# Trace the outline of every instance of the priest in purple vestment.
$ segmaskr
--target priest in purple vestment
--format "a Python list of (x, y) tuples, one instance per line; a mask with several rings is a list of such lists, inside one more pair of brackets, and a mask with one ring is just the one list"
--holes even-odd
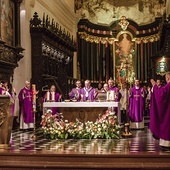
[(85, 87), (80, 90), (81, 100), (82, 101), (95, 101), (96, 98), (98, 93), (97, 93), (96, 89), (91, 86), (91, 84), (90, 80), (86, 80), (85, 83)]
[(149, 127), (152, 133), (154, 138), (157, 139), (161, 138), (160, 137), (160, 116), (159, 112), (160, 113), (162, 109), (160, 104), (161, 102), (161, 91), (163, 87), (160, 80), (158, 80), (155, 82), (152, 78), (151, 80), (152, 88), (151, 92), (150, 107), (150, 118)]
[(135, 84), (134, 87), (132, 87), (129, 91), (129, 113), (130, 123), (130, 127), (133, 129), (143, 129), (144, 127), (144, 101), (145, 93), (142, 87), (140, 87), (140, 83), (139, 80), (135, 80)]
[(80, 96), (81, 85), (81, 81), (79, 80), (77, 80), (76, 83), (76, 87), (72, 89), (70, 93), (69, 94), (69, 98), (72, 100), (80, 101), (81, 97)]
[(20, 90), (18, 97), (19, 101), (20, 117), (20, 129), (23, 130), (29, 129), (33, 129), (34, 126), (33, 125), (34, 120), (33, 120), (32, 103), (32, 91), (30, 87), (30, 82), (28, 81), (25, 82), (25, 86), (24, 88)]
[(109, 86), (108, 90), (110, 91), (114, 91), (115, 97), (115, 101), (118, 101), (119, 102), (122, 96), (120, 92), (119, 91), (118, 87), (115, 86), (115, 83), (113, 79), (109, 79), (108, 82), (108, 86)]
[[(159, 121), (160, 121), (158, 125), (156, 126), (160, 126), (159, 136), (160, 138), (159, 144), (163, 149), (167, 149), (170, 150), (170, 71), (168, 72), (167, 72), (165, 76), (167, 84), (160, 89), (159, 92), (159, 97), (155, 98), (156, 102), (155, 104), (154, 102), (154, 106), (152, 111), (154, 112), (156, 111), (156, 107), (157, 103), (159, 103), (159, 107), (158, 111)], [(154, 89), (157, 94), (158, 88), (159, 87), (156, 87), (152, 90), (154, 91)]]
[(101, 92), (106, 92), (106, 94), (109, 90), (109, 86), (106, 82), (103, 86), (103, 89), (102, 87)]
[[(61, 93), (60, 95), (57, 91), (56, 93), (56, 89), (55, 85), (52, 85), (50, 88), (50, 89), (45, 95), (43, 99), (43, 101), (47, 101), (60, 102), (62, 95), (61, 97)], [(53, 107), (52, 109), (51, 107), (52, 113), (53, 115), (57, 113), (58, 113), (58, 108), (57, 107)]]

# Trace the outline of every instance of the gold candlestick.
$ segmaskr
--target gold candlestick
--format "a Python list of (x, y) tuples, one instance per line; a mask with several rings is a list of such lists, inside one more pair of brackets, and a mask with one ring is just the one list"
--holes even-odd
[(133, 136), (131, 132), (130, 131), (130, 124), (129, 123), (125, 123), (124, 127), (124, 131), (122, 135), (122, 136), (126, 138), (127, 137), (132, 137)]

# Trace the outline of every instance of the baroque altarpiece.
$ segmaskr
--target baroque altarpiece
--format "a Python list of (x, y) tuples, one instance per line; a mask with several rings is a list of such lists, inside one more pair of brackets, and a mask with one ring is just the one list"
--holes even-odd
[(79, 20), (78, 27), (78, 55), (81, 79), (89, 79), (95, 84), (107, 82), (110, 77), (114, 79), (119, 86), (125, 82), (132, 84), (135, 79), (139, 79), (143, 84), (149, 82), (149, 79), (156, 77), (156, 65), (155, 65), (157, 53), (161, 48), (160, 42), (164, 44), (164, 40), (161, 41), (162, 29), (164, 24), (164, 9), (165, 5), (164, 2), (150, 1), (122, 1), (120, 2), (116, 0), (112, 1), (110, 0), (97, 2), (88, 0), (84, 2), (77, 0), (77, 3), (75, 7), (77, 13), (81, 14), (82, 19)]
[[(147, 82), (152, 75), (152, 67), (151, 58), (154, 53), (159, 50), (159, 22), (157, 21), (151, 24), (146, 27), (143, 26), (139, 27), (135, 22), (124, 19), (127, 24), (125, 29), (121, 23), (123, 21), (121, 20), (116, 24), (112, 24), (110, 27), (98, 26), (89, 22), (87, 19), (80, 19), (78, 26), (78, 39), (79, 47), (78, 51), (81, 68), (80, 72), (83, 79), (89, 78), (93, 83), (105, 82), (111, 77), (115, 79), (117, 83), (124, 83), (128, 78), (128, 82), (133, 83), (134, 79), (138, 78), (143, 82)], [(88, 63), (91, 65), (85, 64), (83, 63)]]

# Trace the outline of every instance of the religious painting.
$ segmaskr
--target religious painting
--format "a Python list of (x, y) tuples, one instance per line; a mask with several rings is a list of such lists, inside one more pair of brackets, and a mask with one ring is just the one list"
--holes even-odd
[(119, 20), (122, 16), (126, 16), (126, 18), (134, 21), (139, 25), (143, 25), (151, 23), (155, 21), (155, 18), (164, 16), (163, 15), (166, 7), (166, 0), (128, 0), (130, 1), (124, 0), (75, 0), (75, 12), (81, 16), (83, 18), (85, 18), (96, 24), (104, 24), (109, 25), (113, 22)]
[(127, 82), (131, 84), (134, 80), (135, 78), (135, 71), (134, 73), (135, 67), (135, 55), (134, 42), (132, 41), (132, 37), (130, 33), (127, 31), (123, 31), (125, 32), (120, 33), (120, 35), (118, 35), (118, 40), (115, 44), (115, 78), (116, 82), (120, 85), (125, 83)]
[(1, 33), (1, 37), (2, 41), (3, 41), (8, 45), (13, 46), (14, 44), (14, 3), (10, 0), (0, 0), (0, 4), (1, 20), (1, 31), (0, 29)]

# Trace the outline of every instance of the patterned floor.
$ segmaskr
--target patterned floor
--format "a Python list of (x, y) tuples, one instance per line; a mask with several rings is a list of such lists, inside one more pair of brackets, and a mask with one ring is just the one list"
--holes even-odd
[(108, 140), (100, 139), (88, 140), (82, 139), (77, 140), (73, 139), (63, 140), (51, 140), (51, 141), (44, 138), (43, 135), (40, 130), (36, 131), (37, 140), (35, 142), (32, 138), (33, 134), (33, 132), (27, 131), (29, 132), (16, 131), (18, 130), (13, 131), (11, 138), (11, 145), (10, 152), (39, 152), (63, 154), (63, 153), (68, 154), (134, 154), (138, 153), (138, 154), (146, 152), (147, 153), (154, 153), (158, 154), (163, 152), (159, 146), (159, 141), (154, 139), (149, 131), (146, 127), (145, 130), (142, 130), (132, 131), (133, 137), (131, 138), (123, 138), (119, 140)]

